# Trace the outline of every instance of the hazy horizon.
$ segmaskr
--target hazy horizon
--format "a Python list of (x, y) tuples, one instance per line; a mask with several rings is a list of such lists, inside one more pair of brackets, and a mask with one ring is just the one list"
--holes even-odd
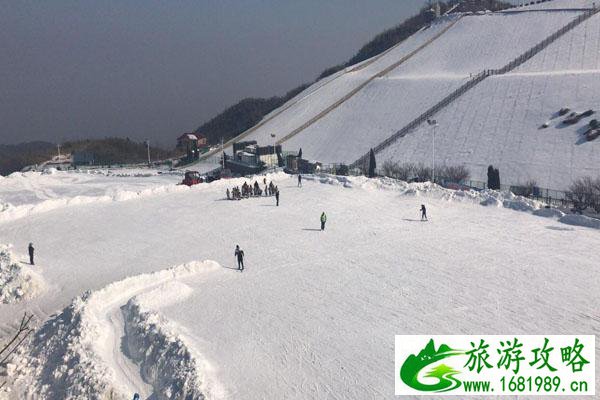
[(313, 81), (324, 69), (346, 61), (377, 34), (401, 22), (425, 4), (425, 0), (378, 0), (370, 2), (331, 0), (323, 4), (314, 0), (299, 2), (212, 0), (171, 3), (158, 1), (96, 2), (70, 2), (59, 0), (51, 2), (18, 1), (5, 4), (0, 20), (0, 48), (5, 59), (0, 68), (0, 145), (39, 140), (52, 142), (113, 136), (142, 140), (149, 138), (153, 143), (171, 147), (180, 133), (191, 131), (229, 106), (246, 97), (265, 97), (280, 95), (301, 84)]

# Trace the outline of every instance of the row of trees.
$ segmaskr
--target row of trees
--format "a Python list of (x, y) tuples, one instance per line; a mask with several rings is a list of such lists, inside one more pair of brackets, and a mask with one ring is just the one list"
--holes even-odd
[(13, 172), (18, 171), (29, 165), (37, 164), (50, 159), (52, 154), (56, 152), (56, 146), (51, 143), (38, 141), (36, 142), (32, 142), (13, 145), (0, 145), (0, 175), (7, 175)]
[(199, 127), (196, 132), (201, 133), (206, 136), (210, 144), (215, 144), (219, 143), (222, 137), (225, 141), (235, 137), (259, 123), (263, 117), (275, 109), (280, 107), (288, 101), (307, 88), (309, 85), (303, 84), (281, 96), (275, 96), (268, 98), (247, 98), (243, 99), (236, 104), (229, 107), (213, 118)]
[[(123, 138), (109, 137), (102, 139), (90, 139), (78, 141), (73, 141), (62, 143), (61, 150), (65, 153), (72, 153), (78, 151), (88, 152), (93, 153), (97, 164), (106, 165), (143, 163), (147, 161), (147, 148), (145, 142), (139, 142), (133, 141), (128, 138)], [(152, 160), (160, 160), (170, 158), (176, 156), (177, 152), (173, 150), (166, 150), (152, 146), (150, 150)]]
[(593, 209), (596, 213), (600, 213), (600, 178), (583, 177), (574, 181), (572, 185), (571, 185), (567, 194), (568, 199), (574, 204), (574, 209), (580, 213), (589, 208)]
[[(61, 153), (66, 154), (79, 151), (93, 153), (97, 164), (106, 165), (138, 163), (143, 163), (147, 161), (147, 150), (145, 142), (136, 142), (126, 138), (91, 139), (65, 142), (61, 146)], [(49, 160), (57, 154), (57, 148), (55, 144), (44, 142), (32, 142), (15, 145), (0, 145), (0, 175), (6, 175), (22, 169), (27, 166), (41, 163)], [(177, 151), (151, 147), (150, 151), (152, 160), (172, 158), (178, 155)]]
[[(382, 168), (382, 173), (386, 176), (405, 181), (427, 181), (432, 179), (432, 168), (421, 163), (400, 163), (389, 160), (383, 163)], [(436, 176), (457, 183), (469, 179), (470, 175), (470, 172), (466, 166), (462, 165), (449, 166), (443, 165), (436, 169)]]

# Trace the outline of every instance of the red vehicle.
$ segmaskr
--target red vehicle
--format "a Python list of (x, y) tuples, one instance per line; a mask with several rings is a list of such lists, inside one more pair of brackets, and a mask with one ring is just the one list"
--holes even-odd
[(195, 185), (204, 182), (204, 180), (199, 173), (200, 172), (194, 171), (187, 171), (186, 170), (184, 179), (181, 184), (183, 184), (189, 186)]

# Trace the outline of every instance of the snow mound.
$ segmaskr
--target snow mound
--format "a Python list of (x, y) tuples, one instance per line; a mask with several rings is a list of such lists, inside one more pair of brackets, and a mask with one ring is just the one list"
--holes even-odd
[(579, 226), (597, 229), (600, 229), (600, 220), (586, 216), (582, 215), (573, 214), (565, 215), (559, 219), (559, 222), (564, 223), (570, 225)]
[[(13, 391), (21, 398), (62, 399), (131, 399), (132, 395), (130, 388), (125, 387), (119, 378), (113, 351), (110, 347), (112, 329), (109, 314), (126, 304), (127, 335), (126, 339), (140, 360), (153, 363), (152, 367), (142, 362), (147, 380), (153, 385), (157, 399), (200, 399), (211, 396), (211, 387), (207, 382), (199, 381), (211, 371), (200, 372), (198, 368), (202, 367), (185, 347), (175, 334), (164, 328), (165, 324), (158, 326), (155, 314), (142, 312), (131, 299), (143, 292), (151, 290), (168, 282), (221, 268), (213, 261), (193, 262), (157, 272), (135, 276), (113, 283), (98, 291), (88, 292), (77, 298), (59, 314), (48, 320), (35, 334), (29, 344), (17, 353), (11, 364), (7, 365), (7, 373), (13, 381)], [(190, 397), (180, 397), (172, 390), (176, 387), (185, 391)]]
[(35, 204), (24, 204), (15, 206), (9, 203), (0, 203), (0, 222), (11, 221), (35, 214), (46, 212), (65, 207), (103, 202), (105, 203), (113, 201), (118, 202), (150, 197), (152, 196), (187, 191), (190, 187), (183, 185), (165, 185), (137, 191), (117, 190), (113, 195), (64, 197), (46, 200)]
[(154, 394), (157, 399), (186, 399), (193, 400), (205, 399), (205, 394), (223, 391), (218, 388), (207, 388), (206, 382), (211, 382), (204, 371), (212, 369), (207, 363), (200, 363), (201, 357), (194, 355), (192, 350), (188, 348), (170, 324), (156, 312), (145, 310), (136, 297), (128, 302), (123, 311), (125, 318), (126, 345), (129, 356), (141, 366), (141, 373), (144, 381), (151, 382), (154, 389)]
[(0, 302), (6, 304), (18, 302), (22, 300), (28, 300), (33, 298), (41, 292), (42, 292), (45, 286), (43, 278), (28, 266), (20, 264), (15, 258), (10, 249), (12, 247), (5, 245), (0, 245)]
[(554, 218), (559, 219), (566, 215), (566, 214), (559, 210), (551, 208), (542, 208), (537, 210), (533, 211), (533, 215), (534, 215), (547, 218)]
[(52, 167), (50, 168), (45, 169), (40, 173), (43, 175), (53, 175), (57, 174), (58, 170), (56, 168)]

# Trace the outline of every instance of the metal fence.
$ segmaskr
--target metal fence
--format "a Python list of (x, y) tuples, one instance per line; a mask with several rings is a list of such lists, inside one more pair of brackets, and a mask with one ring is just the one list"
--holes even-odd
[[(481, 72), (445, 97), (439, 102), (430, 108), (379, 144), (372, 148), (375, 154), (389, 146), (415, 129), (427, 120), (446, 107), (471, 89), (490, 76), (497, 75), (502, 75), (512, 71), (530, 59), (559, 38), (600, 11), (600, 8), (595, 8), (587, 10), (566, 25), (561, 28), (502, 67), (498, 69), (487, 69)], [(369, 151), (362, 156), (351, 164), (352, 167), (359, 167), (369, 160)]]
[[(529, 185), (527, 186), (515, 184), (501, 184), (499, 190), (504, 191), (509, 191), (517, 195), (540, 201), (554, 207), (569, 208), (575, 207), (578, 203), (577, 199), (571, 192), (539, 187)], [(435, 183), (447, 188), (461, 190), (474, 190), (479, 191), (488, 189), (488, 182), (468, 179), (459, 181), (449, 178), (436, 176)], [(331, 164), (321, 164), (320, 172), (334, 175), (357, 176), (365, 175), (365, 171), (361, 168), (357, 167), (351, 167), (346, 164), (340, 163), (335, 163)], [(396, 177), (388, 176), (379, 168), (376, 172), (377, 176), (385, 176), (392, 179), (397, 179)], [(600, 197), (594, 202), (588, 194), (586, 202), (590, 204), (600, 204)], [(414, 182), (422, 181), (417, 178), (409, 179)]]

